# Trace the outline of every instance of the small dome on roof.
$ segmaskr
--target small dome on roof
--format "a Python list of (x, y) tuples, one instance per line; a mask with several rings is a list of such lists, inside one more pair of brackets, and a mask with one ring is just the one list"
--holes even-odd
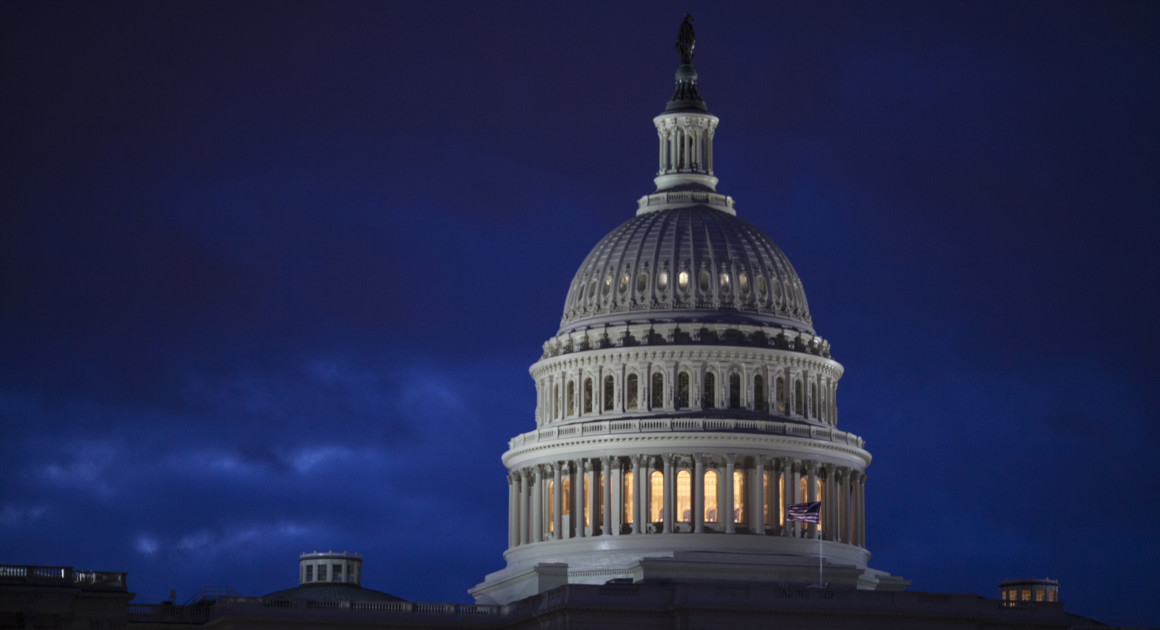
[(635, 321), (712, 322), (779, 326), (813, 334), (812, 322), (801, 281), (783, 251), (759, 229), (729, 212), (706, 205), (689, 205), (641, 213), (614, 229), (591, 250), (574, 277), (566, 299), (560, 334), (586, 327)]

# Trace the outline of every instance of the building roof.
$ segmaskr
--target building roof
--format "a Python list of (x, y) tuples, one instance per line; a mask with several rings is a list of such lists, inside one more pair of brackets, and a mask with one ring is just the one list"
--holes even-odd
[(263, 596), (262, 600), (281, 599), (327, 601), (406, 601), (401, 598), (389, 594), (348, 583), (326, 582), (317, 582), (275, 592)]
[(641, 213), (614, 229), (592, 249), (576, 273), (568, 293), (559, 334), (594, 326), (640, 321), (748, 323), (781, 327), (813, 333), (812, 321), (800, 279), (784, 253), (766, 234), (746, 221), (711, 205), (688, 205)]

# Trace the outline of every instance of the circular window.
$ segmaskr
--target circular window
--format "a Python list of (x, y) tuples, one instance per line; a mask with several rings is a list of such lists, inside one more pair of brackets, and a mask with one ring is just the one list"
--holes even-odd
[(678, 285), (680, 289), (687, 289), (689, 282), (689, 275), (687, 271), (681, 271), (678, 275)]
[(658, 281), (657, 279), (659, 289), (663, 290), (667, 288), (668, 276), (667, 271), (660, 271), (658, 274)]

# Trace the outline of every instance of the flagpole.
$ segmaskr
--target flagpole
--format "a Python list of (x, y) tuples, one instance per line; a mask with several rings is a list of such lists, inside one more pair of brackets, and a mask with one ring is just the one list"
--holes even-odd
[(822, 538), (819, 524), (816, 534), (818, 537), (818, 547), (819, 569), (819, 582), (818, 580), (819, 587), (824, 587), (823, 577), (822, 550)]

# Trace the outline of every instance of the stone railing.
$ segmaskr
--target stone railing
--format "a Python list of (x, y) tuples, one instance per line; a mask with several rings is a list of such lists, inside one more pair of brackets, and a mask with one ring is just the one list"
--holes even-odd
[(488, 617), (504, 614), (504, 607), (493, 605), (388, 601), (319, 600), (301, 599), (266, 599), (255, 597), (230, 597), (209, 605), (131, 604), (128, 608), (130, 622), (203, 623), (213, 618), (228, 615), (233, 616), (276, 617), (312, 614), (307, 611), (344, 611), (387, 614), (395, 613), (453, 615), (459, 617)]
[(509, 441), (509, 449), (568, 438), (607, 435), (676, 432), (730, 432), (781, 435), (826, 441), (863, 448), (865, 441), (856, 435), (830, 427), (823, 427), (787, 422), (752, 420), (694, 418), (646, 418), (576, 423), (558, 426), (551, 426), (519, 435)]
[(76, 585), (87, 590), (109, 590), (126, 591), (125, 572), (77, 571), (70, 567), (27, 565), (0, 565), (0, 583), (31, 585)]

